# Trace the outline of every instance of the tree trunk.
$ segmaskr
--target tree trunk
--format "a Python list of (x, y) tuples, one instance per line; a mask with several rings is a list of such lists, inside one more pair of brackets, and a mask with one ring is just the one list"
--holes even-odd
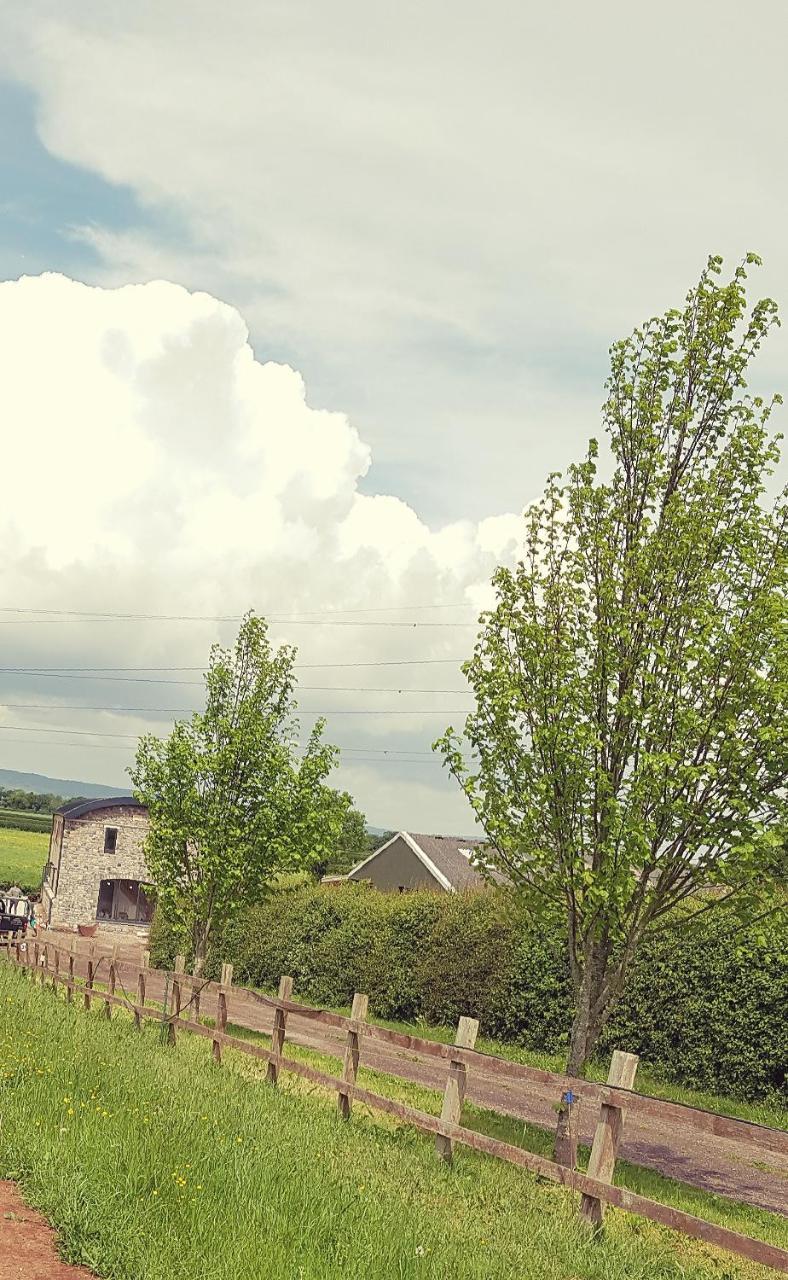
[[(585, 965), (577, 997), (566, 1067), (566, 1075), (582, 1080), (600, 1034), (602, 1023), (597, 1007), (597, 1000), (605, 969), (604, 961), (597, 948), (593, 947)], [(554, 1149), (556, 1162), (566, 1167), (575, 1167), (577, 1155), (577, 1140), (576, 1127), (572, 1122), (572, 1104), (563, 1095), (558, 1113)]]
[(193, 974), (198, 977), (202, 976), (206, 962), (209, 934), (209, 923), (202, 921), (196, 921), (193, 928)]

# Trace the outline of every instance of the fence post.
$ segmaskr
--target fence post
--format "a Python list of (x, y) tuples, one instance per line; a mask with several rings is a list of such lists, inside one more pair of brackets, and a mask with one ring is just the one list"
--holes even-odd
[(43, 948), (43, 952), (40, 958), (41, 963), (37, 971), (37, 975), (40, 981), (41, 986), (44, 987), (49, 965), (49, 944), (44, 941)]
[(233, 964), (223, 963), (221, 972), (220, 987), (217, 998), (217, 1014), (215, 1027), (216, 1033), (212, 1043), (212, 1056), (215, 1063), (220, 1064), (222, 1059), (222, 1046), (220, 1037), (226, 1033), (227, 1017), (227, 994), (232, 984), (233, 972)]
[[(360, 1029), (351, 1027), (348, 1031), (344, 1058), (343, 1081), (350, 1085), (355, 1085), (357, 1077), (360, 1055)], [(352, 1021), (361, 1024), (366, 1020), (368, 1011), (368, 998), (366, 994), (354, 993), (350, 1017)], [(352, 1096), (350, 1092), (344, 1093), (340, 1091), (338, 1095), (338, 1107), (339, 1115), (344, 1119), (349, 1119), (352, 1108)]]
[(87, 973), (84, 997), (84, 1007), (87, 1012), (91, 1007), (91, 995), (93, 987), (94, 975), (94, 944), (90, 944), (87, 965)]
[(143, 1018), (142, 1011), (144, 1008), (146, 996), (145, 966), (143, 962), (143, 967), (139, 970), (137, 980), (137, 1005), (134, 1016), (135, 1026), (137, 1030), (142, 1030)]
[(73, 999), (74, 985), (75, 951), (75, 945), (73, 937), (70, 944), (68, 963), (67, 1000), (68, 1003), (72, 1003)]
[[(600, 1107), (600, 1114), (595, 1133), (587, 1171), (588, 1177), (611, 1184), (623, 1126), (624, 1113), (620, 1106), (603, 1103)], [(617, 1050), (613, 1054), (607, 1080), (608, 1086), (628, 1089), (632, 1088), (639, 1061), (639, 1056)], [(600, 1199), (583, 1193), (580, 1208), (581, 1218), (594, 1227), (600, 1227), (604, 1214), (604, 1205)]]
[(200, 995), (202, 979), (200, 975), (195, 972), (195, 965), (193, 965), (191, 983), (190, 1019), (199, 1023), (201, 997)]
[[(462, 1107), (466, 1088), (467, 1072), (465, 1064), (461, 1061), (450, 1058), (449, 1071), (442, 1104), (441, 1121), (457, 1126), (460, 1122)], [(474, 1048), (480, 1024), (475, 1018), (460, 1017), (455, 1037), (455, 1047), (469, 1049)], [(439, 1133), (436, 1137), (436, 1152), (445, 1161), (451, 1164), (453, 1153), (452, 1139)]]
[[(176, 955), (174, 963), (174, 973), (181, 974), (185, 972), (185, 956), (180, 953)], [(168, 1012), (172, 1012), (172, 1007), (174, 1003), (174, 989), (175, 981), (178, 981), (179, 991), (180, 994), (180, 980), (173, 979), (173, 987), (171, 995), (170, 1008)]]
[(59, 978), (60, 960), (60, 952), (59, 947), (55, 947), (54, 952), (54, 961), (52, 983), (53, 992), (57, 990)]
[[(107, 996), (111, 996), (115, 994), (116, 980), (116, 967), (114, 959), (111, 959), (109, 967), (107, 990)], [(104, 1004), (104, 1017), (110, 1020), (112, 1013), (112, 1004), (109, 999), (105, 999)]]
[[(267, 1081), (272, 1084), (277, 1084), (286, 1031), (286, 1013), (284, 1009), (277, 1008), (275, 1011), (271, 1042), (271, 1049), (275, 1059), (269, 1062), (267, 1070)], [(278, 995), (281, 1001), (287, 1001), (291, 999), (293, 988), (293, 978), (289, 976), (281, 976)]]
[(178, 954), (175, 961), (175, 975), (172, 985), (171, 1004), (168, 1031), (168, 1044), (174, 1047), (176, 1043), (176, 1031), (174, 1023), (174, 1019), (179, 1017), (181, 1008), (182, 992), (182, 980), (181, 976), (185, 971), (185, 955)]

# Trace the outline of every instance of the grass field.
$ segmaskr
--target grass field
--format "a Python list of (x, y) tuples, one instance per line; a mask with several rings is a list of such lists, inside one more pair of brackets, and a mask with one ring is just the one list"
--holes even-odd
[(174, 1051), (161, 1043), (155, 1025), (138, 1034), (123, 1013), (109, 1022), (32, 985), (27, 974), (0, 965), (0, 1093), (4, 1122), (0, 1128), (0, 1176), (18, 1179), (28, 1199), (51, 1219), (62, 1234), (66, 1256), (116, 1280), (238, 1280), (409, 1280), (413, 1278), (477, 1280), (733, 1280), (774, 1274), (614, 1210), (608, 1214), (602, 1240), (589, 1239), (576, 1219), (572, 1195), (495, 1160), (459, 1150), (451, 1170), (436, 1160), (431, 1140), (387, 1119), (371, 1118), (360, 1106), (346, 1125), (336, 1117), (335, 1097), (284, 1076), (278, 1091), (261, 1082), (264, 1066), (228, 1051), (222, 1069), (212, 1065), (208, 1043), (183, 1035)]
[(40, 888), (43, 869), (47, 859), (49, 836), (43, 833), (0, 827), (0, 886), (15, 883), (32, 892)]
[[(618, 1160), (613, 1181), (618, 1185), (741, 1233), (751, 1235), (788, 1249), (788, 1220), (776, 1215), (682, 1183), (654, 1171)], [(463, 1112), (463, 1123), (469, 1128), (552, 1160), (554, 1135), (535, 1125), (467, 1103)], [(358, 1079), (364, 1087), (432, 1114), (440, 1115), (442, 1095), (422, 1086), (361, 1066)], [(290, 1054), (327, 1073), (336, 1076), (341, 1074), (341, 1064), (331, 1056), (289, 1045)], [(227, 1031), (245, 1039), (257, 1039), (267, 1044), (268, 1036), (230, 1024)], [(580, 1146), (578, 1166), (585, 1169), (590, 1153), (590, 1148)], [(721, 1099), (715, 1099), (717, 1110), (724, 1110)], [(786, 1117), (783, 1110), (779, 1117), (784, 1128)], [(244, 1070), (244, 1058), (238, 1068)], [(741, 1118), (756, 1119), (752, 1114)], [(758, 1123), (768, 1123), (762, 1117)]]

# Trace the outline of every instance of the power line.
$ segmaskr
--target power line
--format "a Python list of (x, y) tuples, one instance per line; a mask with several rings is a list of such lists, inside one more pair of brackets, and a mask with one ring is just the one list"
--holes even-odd
[[(131, 749), (129, 744), (111, 743), (74, 743), (43, 739), (32, 741), (27, 745), (34, 746), (46, 746), (67, 747), (85, 749), (108, 750), (113, 749), (127, 751)], [(19, 740), (5, 738), (0, 740), (4, 743), (19, 747)], [(1, 730), (6, 726), (0, 726)], [(48, 730), (40, 730), (45, 733)]]
[[(359, 748), (352, 749), (345, 747), (339, 751), (351, 753), (345, 761), (340, 758), (337, 768), (358, 763), (389, 764), (412, 764), (425, 765), (442, 764), (441, 760), (426, 753), (396, 755), (392, 753), (374, 756), (354, 754), (365, 749)], [(40, 739), (28, 744), (32, 746), (39, 746), (77, 749), (114, 750), (127, 751), (131, 749), (128, 744), (113, 743), (78, 743), (49, 739)], [(0, 743), (18, 745), (18, 740), (0, 738)]]
[[(0, 606), (0, 613), (30, 614), (36, 616), (70, 617), (91, 619), (154, 620), (241, 622), (245, 615), (178, 615), (94, 610), (82, 610), (43, 608), (29, 608), (14, 606)], [(398, 612), (412, 611), (417, 612), (435, 609), (476, 609), (469, 600), (455, 603), (438, 603), (415, 605), (408, 604), (370, 607), (366, 606), (335, 609), (293, 610), (276, 610), (269, 616), (316, 617), (365, 613)]]
[[(317, 719), (325, 717), (339, 715), (369, 715), (383, 717), (397, 716), (414, 717), (442, 717), (454, 715), (463, 716), (467, 714), (467, 708), (459, 710), (450, 711), (442, 709), (414, 710), (333, 709), (329, 711), (309, 711), (304, 714), (308, 717)], [(127, 734), (71, 728), (60, 728), (48, 725), (38, 726), (22, 726), (0, 723), (0, 731), (62, 733), (101, 738), (121, 738), (136, 741), (142, 734)]]
[[(435, 753), (428, 751), (422, 751), (417, 748), (409, 749), (377, 748), (369, 746), (349, 746), (345, 744), (335, 744), (341, 754), (347, 753), (354, 757), (358, 752), (366, 756), (393, 757), (416, 757), (429, 760), (436, 759)], [(30, 745), (43, 745), (85, 747), (94, 746), (100, 750), (104, 744), (65, 743), (53, 740), (49, 742), (37, 742)], [(110, 744), (105, 745), (122, 750), (130, 749), (125, 745)], [(40, 730), (31, 729), (30, 731), (45, 733), (48, 729), (44, 728)], [(3, 741), (17, 745), (16, 740), (4, 739)], [(5, 726), (0, 726), (1, 731)], [(305, 746), (306, 742), (299, 745)]]
[[(114, 713), (130, 713), (191, 714), (199, 709), (192, 707), (163, 707), (147, 706), (128, 707), (99, 704), (66, 703), (57, 705), (49, 704), (20, 704), (0, 702), (0, 706), (9, 709), (28, 709), (52, 711), (69, 710), (103, 711)], [(470, 690), (352, 686), (299, 686), (296, 692), (344, 692), (384, 694), (426, 694), (470, 696)]]
[[(318, 618), (310, 618), (279, 616), (269, 616), (265, 619), (270, 624), (284, 626), (402, 628), (412, 629), (423, 628), (437, 629), (458, 628), (476, 628), (479, 621), (418, 621)], [(51, 625), (69, 623), (118, 623), (163, 621), (182, 622), (200, 621), (205, 622), (240, 621), (240, 619), (226, 618), (166, 617), (140, 615), (92, 616), (83, 617), (36, 617), (24, 619), (0, 619), (0, 626)]]
[(47, 704), (20, 704), (0, 703), (0, 707), (8, 709), (27, 709), (44, 710), (52, 712), (67, 710), (103, 711), (115, 713), (126, 713), (143, 712), (169, 714), (192, 714), (196, 709), (190, 707), (172, 708), (150, 707), (120, 707), (104, 705), (91, 705), (70, 703), (57, 705)]
[[(409, 749), (379, 748), (368, 746), (351, 746), (344, 744), (335, 744), (341, 754), (347, 753), (353, 757), (358, 753), (368, 756), (372, 756), (384, 758), (413, 757), (429, 760), (438, 759), (432, 751), (423, 751), (416, 748)], [(41, 745), (87, 747), (95, 747), (100, 750), (105, 745), (111, 748), (123, 750), (129, 750), (128, 745), (115, 743), (101, 744), (65, 743), (55, 740), (33, 743), (29, 745)], [(39, 730), (31, 727), (30, 732), (60, 732), (64, 733), (73, 732), (68, 730), (50, 730), (46, 727)], [(3, 742), (18, 744), (14, 739), (2, 739)], [(0, 725), (0, 730), (14, 727)], [(91, 734), (87, 736), (101, 736)]]
[[(419, 620), (352, 618), (343, 615), (363, 613), (420, 611), (435, 608), (475, 608), (466, 602), (458, 605), (394, 606), (368, 608), (271, 613), (264, 616), (267, 623), (282, 625), (318, 626), (428, 628), (474, 627), (478, 621), (427, 621)], [(31, 617), (0, 619), (0, 625), (27, 625), (72, 623), (161, 622), (240, 623), (244, 615), (180, 615), (145, 613), (48, 609), (32, 609), (0, 605), (0, 613), (27, 614)]]
[(77, 674), (73, 672), (59, 672), (54, 670), (9, 668), (0, 668), (0, 674), (57, 679), (68, 679), (77, 680), (151, 684), (174, 685), (196, 687), (204, 687), (204, 681), (200, 680), (160, 679), (148, 677), (135, 677), (89, 674)]
[(0, 729), (4, 732), (9, 731), (34, 733), (41, 732), (117, 739), (121, 738), (135, 741), (142, 735), (136, 734), (111, 733), (99, 731), (84, 730), (75, 728), (58, 728), (50, 725), (40, 726), (21, 726), (4, 724), (0, 723)]
[[(0, 667), (0, 674), (28, 677), (40, 676), (53, 679), (97, 680), (108, 682), (162, 684), (195, 687), (203, 687), (204, 680), (188, 680), (147, 676), (131, 676), (105, 673), (114, 672), (144, 671), (165, 672), (204, 671), (203, 667), (87, 667), (59, 668), (12, 667)], [(440, 659), (384, 660), (365, 662), (295, 663), (295, 670), (356, 669), (433, 665), (447, 665), (458, 667), (464, 662), (464, 658)]]

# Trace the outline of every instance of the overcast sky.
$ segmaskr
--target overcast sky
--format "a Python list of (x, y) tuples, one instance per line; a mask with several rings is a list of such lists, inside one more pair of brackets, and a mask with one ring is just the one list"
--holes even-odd
[[(376, 825), (465, 833), (473, 827), (465, 803), (427, 754), (431, 740), (469, 704), (457, 666), (473, 645), (473, 621), (495, 563), (516, 556), (521, 508), (538, 494), (548, 471), (565, 468), (597, 430), (609, 344), (649, 315), (679, 303), (711, 251), (736, 259), (752, 248), (766, 259), (752, 289), (788, 301), (785, 3), (667, 2), (649, 9), (616, 2), (532, 4), (283, 0), (141, 0), (129, 7), (98, 0), (28, 0), (0, 12), (0, 412), (3, 479), (0, 524), (0, 667), (149, 667), (149, 671), (0, 676), (0, 766), (122, 785), (136, 734), (199, 702), (198, 671), (165, 672), (161, 667), (201, 667), (212, 639), (232, 639), (235, 622), (82, 620), (11, 612), (25, 609), (235, 617), (251, 606), (278, 618), (273, 635), (299, 644), (305, 728), (316, 711), (329, 711), (330, 735), (347, 748), (340, 776)], [(785, 391), (786, 330), (761, 357), (759, 383)], [(422, 665), (314, 665), (417, 662)]]

